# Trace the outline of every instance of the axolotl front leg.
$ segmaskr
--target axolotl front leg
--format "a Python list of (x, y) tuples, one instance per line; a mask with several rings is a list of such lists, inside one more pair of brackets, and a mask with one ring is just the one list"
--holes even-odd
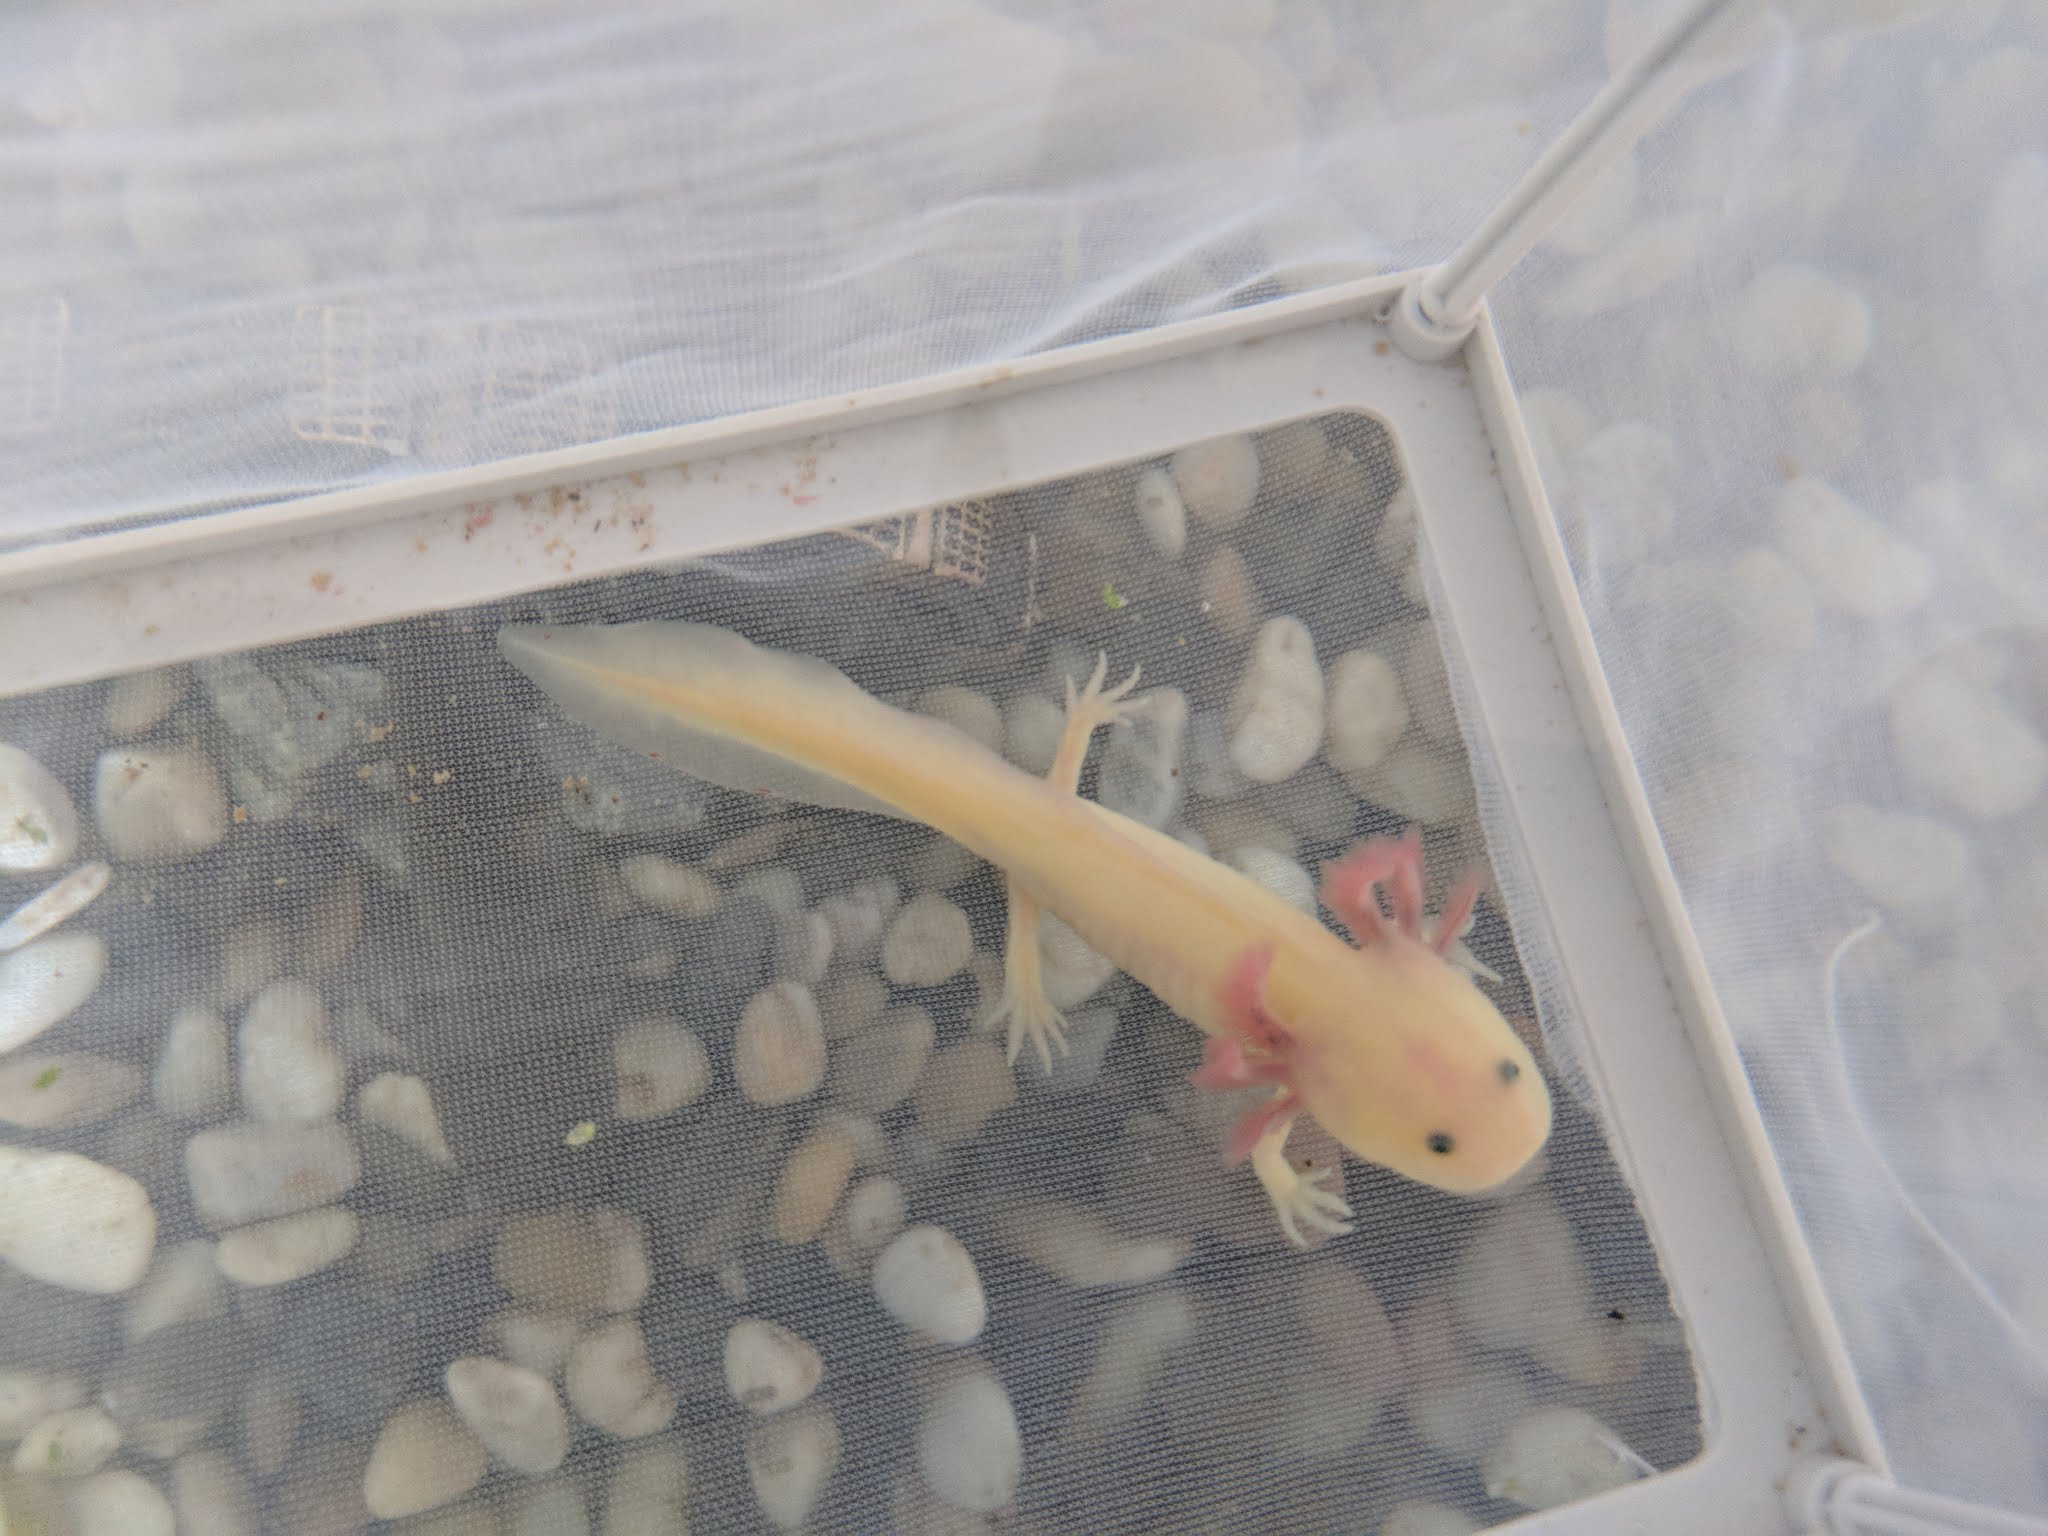
[[(1063, 1017), (1045, 995), (1038, 933), (1040, 906), (1013, 879), (1007, 882), (1008, 921), (1005, 960), (1005, 986), (997, 1017), (1009, 1019), (1007, 1059), (1013, 1064), (1026, 1041), (1034, 1045), (1046, 1071), (1051, 1072), (1053, 1050), (1067, 1054)], [(1071, 679), (1067, 681), (1065, 721), (1046, 781), (1063, 794), (1076, 794), (1093, 731), (1125, 717), (1130, 707), (1123, 701), (1140, 678), (1137, 668), (1122, 684), (1106, 690), (1107, 655), (1103, 654), (1086, 686), (1077, 694)]]
[(1297, 1246), (1307, 1246), (1302, 1228), (1335, 1235), (1351, 1232), (1351, 1210), (1339, 1193), (1321, 1186), (1338, 1171), (1334, 1164), (1304, 1176), (1287, 1158), (1284, 1146), (1302, 1107), (1290, 1084), (1287, 1034), (1263, 1007), (1263, 983), (1274, 952), (1269, 944), (1248, 949), (1234, 961), (1223, 985), (1223, 1014), (1231, 1033), (1210, 1038), (1195, 1085), (1222, 1090), (1269, 1084), (1274, 1090), (1260, 1105), (1244, 1114), (1234, 1127), (1227, 1150), (1232, 1162), (1248, 1157), (1288, 1239)]

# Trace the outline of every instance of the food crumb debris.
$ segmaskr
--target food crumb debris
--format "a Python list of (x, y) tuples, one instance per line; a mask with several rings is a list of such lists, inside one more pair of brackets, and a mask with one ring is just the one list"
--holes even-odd
[(597, 1129), (595, 1122), (586, 1119), (573, 1127), (564, 1138), (564, 1145), (571, 1147), (580, 1147), (589, 1143), (594, 1139)]
[(368, 744), (380, 744), (395, 730), (395, 721), (388, 721), (380, 725), (373, 724), (365, 720), (358, 719), (355, 725)]
[(249, 813), (246, 805), (236, 804), (232, 810), (232, 819), (236, 824), (246, 823), (249, 819)]
[(1102, 592), (1104, 606), (1112, 610), (1119, 610), (1125, 606), (1126, 601), (1122, 594), (1117, 592), (1112, 582), (1105, 582)]
[(440, 769), (433, 772), (431, 776), (431, 783), (435, 786), (444, 785), (453, 779), (453, 771), (448, 769)]
[(47, 1067), (37, 1075), (32, 1084), (32, 1090), (39, 1092), (46, 1090), (54, 1085), (60, 1077), (63, 1069), (60, 1065), (53, 1064)]

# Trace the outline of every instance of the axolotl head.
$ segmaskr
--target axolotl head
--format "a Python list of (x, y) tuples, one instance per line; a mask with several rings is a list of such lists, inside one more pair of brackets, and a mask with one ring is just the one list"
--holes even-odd
[(1432, 1187), (1463, 1195), (1491, 1189), (1517, 1174), (1545, 1144), (1552, 1124), (1551, 1096), (1530, 1050), (1489, 1000), (1459, 971), (1423, 944), (1393, 934), (1380, 944), (1332, 956), (1356, 977), (1351, 986), (1311, 996), (1291, 1024), (1294, 1090), (1303, 1108), (1351, 1153)]
[[(1482, 1192), (1506, 1181), (1528, 1164), (1549, 1137), (1552, 1101), (1533, 1054), (1492, 1003), (1445, 955), (1470, 915), (1479, 887), (1470, 880), (1451, 894), (1431, 933), (1424, 926), (1419, 836), (1374, 840), (1325, 869), (1320, 900), (1354, 934), (1356, 948), (1321, 926), (1297, 928), (1286, 944), (1246, 950), (1225, 980), (1223, 1010), (1231, 1033), (1212, 1038), (1197, 1082), (1217, 1088), (1269, 1083), (1279, 1090), (1241, 1120), (1232, 1138), (1232, 1154), (1244, 1155), (1276, 1128), (1304, 1110), (1354, 1155), (1453, 1194)], [(1376, 887), (1388, 884), (1394, 908), (1391, 921), (1381, 908)]]

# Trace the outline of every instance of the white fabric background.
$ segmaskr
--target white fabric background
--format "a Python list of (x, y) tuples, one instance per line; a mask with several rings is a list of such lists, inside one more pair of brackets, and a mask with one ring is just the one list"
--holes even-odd
[[(543, 4), (193, 4), (15, 5), (0, 27), (0, 544), (411, 475), (995, 360), (1444, 254), (1668, 7), (1631, 1), (1126, 0)], [(1719, 986), (1889, 1446), (1908, 1481), (2041, 1512), (2048, 1424), (2048, 806), (2038, 762), (2048, 688), (2048, 8), (1843, 0), (1788, 8), (1750, 65), (1703, 88), (1508, 281), (1495, 301), (1616, 690)], [(1841, 953), (1832, 1015), (1827, 961), (1871, 912), (1884, 923)]]

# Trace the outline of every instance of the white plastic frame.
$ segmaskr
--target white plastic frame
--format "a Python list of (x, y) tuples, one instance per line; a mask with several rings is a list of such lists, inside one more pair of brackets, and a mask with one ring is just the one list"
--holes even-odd
[(1780, 1492), (1801, 1452), (1847, 1456), (1881, 1473), (1886, 1466), (1796, 1225), (1622, 738), (1521, 424), (1489, 316), (1449, 364), (1417, 364), (1390, 343), (1385, 323), (1409, 273), (1175, 327), (877, 392), (269, 508), (120, 533), (0, 556), (0, 694), (17, 693), (422, 613), (1060, 478), (1210, 437), (1346, 408), (1372, 413), (1390, 426), (1410, 476), (1446, 613), (1470, 673), (1469, 697), (1487, 736), (1611, 1110), (1610, 1136), (1637, 1192), (1700, 1374), (1706, 1449), (1690, 1464), (1580, 1505), (1514, 1522), (1512, 1531), (1719, 1533), (1788, 1529)]

